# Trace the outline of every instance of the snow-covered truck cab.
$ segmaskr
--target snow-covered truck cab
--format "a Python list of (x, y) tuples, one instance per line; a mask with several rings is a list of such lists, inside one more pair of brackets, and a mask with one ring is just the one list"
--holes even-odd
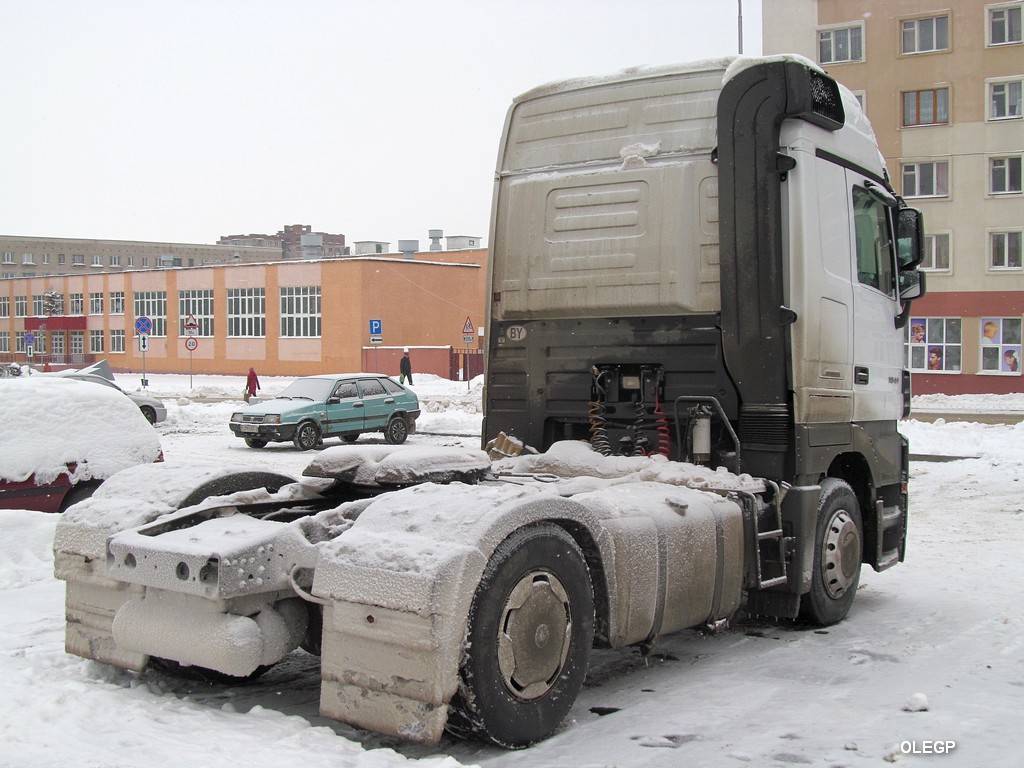
[(869, 124), (853, 96), (810, 62), (794, 57), (699, 62), (681, 67), (630, 70), (619, 76), (547, 85), (521, 96), (510, 110), (499, 155), (490, 237), (492, 266), (484, 441), (504, 431), (541, 450), (566, 438), (587, 439), (604, 454), (652, 453), (729, 468), (792, 486), (782, 508), (788, 567), (785, 583), (749, 593), (750, 609), (776, 616), (796, 616), (801, 608), (823, 622), (844, 616), (857, 585), (852, 566), (821, 553), (823, 515), (841, 527), (837, 538), (877, 570), (890, 567), (905, 555), (907, 450), (896, 423), (909, 409), (909, 377), (903, 367), (902, 326), (911, 299), (922, 295), (920, 216), (894, 195)]

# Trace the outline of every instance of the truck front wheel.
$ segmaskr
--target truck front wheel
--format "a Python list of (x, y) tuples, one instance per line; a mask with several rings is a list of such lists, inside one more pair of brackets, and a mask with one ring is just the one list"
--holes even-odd
[(468, 649), (460, 671), (460, 687), (449, 712), (449, 728), (455, 735), (482, 738), (504, 747), (525, 747), (550, 735), (565, 717), (580, 692), (587, 671), (594, 630), (594, 603), (589, 571), (578, 545), (564, 530), (550, 523), (519, 530), (499, 545), (488, 564), (474, 596), (467, 633)]
[(857, 499), (851, 487), (844, 481), (834, 478), (827, 478), (821, 482), (821, 493), (819, 499), (816, 538), (811, 585), (811, 589), (801, 600), (800, 616), (805, 620), (823, 626), (839, 622), (848, 614), (858, 588), (862, 554), (862, 520)]

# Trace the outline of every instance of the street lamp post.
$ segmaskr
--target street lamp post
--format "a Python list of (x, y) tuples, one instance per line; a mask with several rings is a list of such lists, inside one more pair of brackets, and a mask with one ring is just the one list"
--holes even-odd
[(738, 0), (738, 52), (741, 56), (743, 53), (743, 31), (742, 8), (742, 0)]

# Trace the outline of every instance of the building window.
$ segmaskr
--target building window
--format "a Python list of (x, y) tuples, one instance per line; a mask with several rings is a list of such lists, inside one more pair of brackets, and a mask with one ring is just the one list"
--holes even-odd
[(995, 372), (1020, 374), (1022, 334), (1022, 321), (1020, 317), (1003, 318), (999, 317), (982, 317), (981, 322), (981, 353), (980, 370), (984, 372)]
[[(190, 290), (188, 291), (179, 291), (179, 337), (190, 335), (205, 337), (212, 337), (214, 333), (214, 290)], [(194, 317), (198, 327), (192, 332), (186, 332), (185, 323), (189, 316)]]
[(8, 331), (0, 331), (0, 353), (10, 353), (10, 335)]
[(125, 332), (122, 330), (110, 330), (110, 353), (125, 353)]
[(26, 349), (25, 339), (26, 331), (20, 330), (15, 332), (15, 343), (16, 347), (15, 351), (18, 353), (24, 353)]
[(996, 194), (1022, 193), (1022, 156), (1010, 156), (1012, 157), (991, 158), (990, 163), (990, 194)]
[(65, 354), (65, 334), (62, 332), (53, 332), (50, 334), (52, 350), (52, 354), (62, 356)]
[(104, 332), (101, 330), (90, 330), (89, 335), (90, 353), (95, 354), (100, 354), (104, 352)]
[(1018, 44), (1022, 42), (1021, 11), (1021, 4), (989, 9), (989, 45)]
[(33, 348), (35, 353), (40, 354), (46, 354), (46, 333), (42, 331), (36, 331), (34, 337)]
[(33, 259), (33, 254), (29, 253), (25, 253), (23, 256), (22, 266), (35, 266), (34, 257)]
[(949, 161), (933, 161), (935, 162), (909, 163), (902, 165), (902, 178), (903, 196), (908, 197), (943, 197), (948, 196), (949, 184)]
[(122, 264), (122, 259), (120, 255), (110, 255), (110, 267), (120, 267)]
[(903, 119), (902, 126), (907, 127), (925, 125), (945, 124), (949, 123), (948, 104), (948, 88), (943, 88), (906, 92), (902, 93), (903, 107)]
[(104, 265), (103, 261), (103, 257), (99, 255), (93, 255), (91, 258), (91, 263), (93, 267), (98, 267), (102, 268)]
[(66, 255), (64, 254), (58, 254), (58, 265), (65, 265), (66, 263)]
[(1022, 231), (1016, 231), (990, 232), (990, 267), (995, 270), (1019, 270), (1022, 266)]
[(89, 295), (89, 315), (102, 315), (104, 312), (104, 295), (102, 292), (96, 293), (92, 291)]
[(227, 290), (227, 303), (228, 337), (265, 337), (265, 288), (236, 288)]
[(3, 264), (8, 264), (12, 265), (15, 263), (14, 258), (12, 252), (4, 252), (3, 257)]
[(85, 256), (80, 254), (72, 254), (72, 266), (84, 266), (85, 262)]
[(115, 291), (110, 293), (110, 313), (113, 315), (123, 315), (125, 310), (125, 299), (123, 291)]
[(71, 331), (70, 336), (70, 354), (75, 355), (84, 355), (84, 340), (85, 336), (83, 331)]
[(132, 267), (134, 266), (135, 260), (134, 256), (130, 256), (128, 257), (127, 258), (127, 266)]
[(3, 296), (0, 299), (0, 318), (10, 318), (10, 301), (9, 297)]
[(28, 317), (28, 301), (27, 296), (15, 296), (15, 317)]
[(50, 263), (50, 254), (46, 253), (44, 253), (42, 257), (42, 264), (45, 265), (49, 265)]
[(902, 53), (909, 54), (948, 50), (948, 26), (948, 16), (938, 16), (905, 21), (902, 24)]
[(167, 315), (167, 296), (166, 291), (150, 291), (146, 292), (135, 292), (133, 297), (134, 313), (135, 318), (149, 317), (152, 322), (152, 330), (150, 334), (153, 337), (166, 337), (167, 333), (166, 319)]
[(69, 295), (69, 315), (80, 315), (84, 314), (84, 299), (82, 293), (73, 293)]
[(925, 235), (924, 247), (925, 254), (920, 266), (923, 270), (938, 271), (949, 271), (951, 263), (950, 256), (950, 237), (948, 233)]
[(33, 295), (32, 300), (32, 316), (37, 317), (45, 316), (45, 295)]
[(818, 39), (819, 57), (819, 63), (825, 64), (846, 62), (863, 60), (863, 26), (858, 24), (853, 26), (819, 31)]
[(997, 82), (989, 82), (989, 120), (1017, 119), (1022, 118), (1022, 79)]
[(957, 373), (961, 371), (962, 337), (962, 318), (925, 318), (919, 317), (911, 319), (909, 326), (908, 363), (911, 371), (942, 372), (952, 372)]
[(280, 337), (321, 337), (321, 289), (318, 285), (304, 287), (280, 287)]

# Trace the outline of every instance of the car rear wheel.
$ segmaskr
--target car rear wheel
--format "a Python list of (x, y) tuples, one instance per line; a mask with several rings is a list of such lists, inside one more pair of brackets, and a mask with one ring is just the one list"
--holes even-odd
[(387, 425), (384, 432), (385, 439), (388, 444), (399, 445), (404, 443), (408, 436), (408, 426), (404, 418), (400, 416), (394, 416)]
[(263, 439), (257, 438), (245, 438), (245, 442), (248, 447), (256, 449), (264, 448), (267, 444), (268, 441)]
[(315, 423), (307, 421), (299, 425), (294, 435), (293, 442), (296, 448), (301, 451), (311, 450), (317, 446), (320, 442), (320, 431)]
[(342, 435), (341, 438), (345, 443), (355, 443), (358, 439), (360, 437), (359, 433), (350, 434)]
[(152, 407), (148, 406), (140, 406), (141, 411), (149, 423), (154, 424), (156, 423), (156, 412)]

